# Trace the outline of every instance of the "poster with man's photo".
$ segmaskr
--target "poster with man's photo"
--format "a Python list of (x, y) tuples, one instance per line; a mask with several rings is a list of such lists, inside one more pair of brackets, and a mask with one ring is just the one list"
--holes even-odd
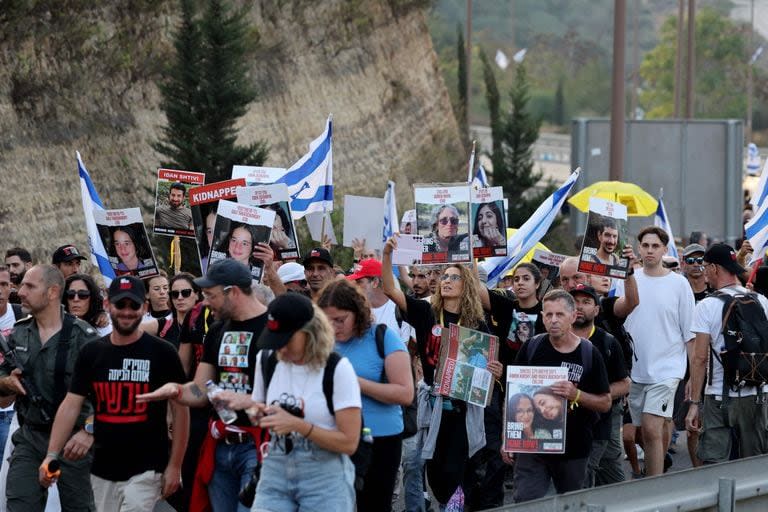
[(449, 329), (443, 329), (441, 347), (437, 370), (436, 390), (439, 394), (471, 403), (483, 407), (489, 405), (491, 400), (494, 380), (491, 373), (487, 369), (488, 362), (498, 360), (498, 337), (486, 333), (449, 323)]
[(165, 169), (158, 169), (157, 174), (155, 209), (153, 232), (160, 235), (177, 236), (189, 238), (194, 238), (194, 229), (188, 190), (193, 187), (203, 185), (205, 181), (205, 173)]
[(416, 229), (417, 223), (416, 212), (415, 208), (404, 212), (401, 220), (400, 227), (400, 233), (408, 235), (416, 234)]
[(269, 167), (254, 166), (234, 165), (232, 172), (232, 179), (244, 179), (247, 186), (251, 186), (267, 184), (273, 184), (285, 175), (287, 171), (285, 168)]
[(237, 198), (237, 188), (246, 186), (243, 178), (218, 182), (194, 188), (189, 191), (189, 200), (191, 208), (195, 234), (200, 262), (202, 276), (207, 272), (208, 260), (213, 240), (213, 235), (219, 199), (233, 200)]
[(474, 188), (470, 190), (471, 206), (471, 217), (473, 254), (475, 258), (506, 256), (507, 252), (506, 219), (503, 196), (503, 187)]
[(592, 196), (589, 202), (589, 210), (586, 230), (580, 256), (578, 270), (581, 272), (605, 276), (613, 278), (625, 279), (629, 268), (629, 260), (622, 257), (622, 252), (627, 243), (627, 209), (625, 205)]
[(297, 235), (290, 208), (290, 198), (286, 184), (276, 184), (274, 185), (263, 185), (242, 187), (237, 190), (237, 203), (261, 207), (275, 212), (275, 218), (270, 237), (269, 244), (273, 250), (276, 260), (288, 261), (298, 259), (300, 254)]
[(263, 261), (253, 258), (254, 249), (258, 243), (268, 243), (276, 213), (272, 210), (241, 204), (226, 200), (219, 200), (213, 235), (213, 240), (209, 260), (209, 266), (223, 259), (233, 259), (242, 263), (249, 267), (253, 279), (260, 283), (263, 273)]
[(539, 289), (539, 297), (542, 297), (551, 289), (559, 287), (559, 270), (560, 264), (568, 257), (565, 255), (554, 253), (540, 249), (535, 249), (531, 262), (538, 267), (541, 273), (542, 277), (541, 283)]
[(414, 188), (417, 222), (417, 234), (423, 236), (424, 254), (422, 260), (424, 264), (457, 263), (466, 263), (472, 261), (471, 234), (471, 226), (469, 218), (470, 188), (467, 183), (461, 184), (416, 184)]
[(565, 398), (555, 395), (550, 386), (559, 381), (568, 380), (568, 367), (515, 366), (507, 366), (506, 385), (506, 401), (504, 410), (503, 451), (513, 453), (565, 453), (567, 402)]
[(98, 232), (108, 256), (109, 263), (115, 272), (116, 276), (131, 275), (141, 278), (146, 278), (159, 274), (158, 268), (141, 214), (141, 209), (137, 208), (132, 208), (109, 210), (93, 210), (93, 216)]

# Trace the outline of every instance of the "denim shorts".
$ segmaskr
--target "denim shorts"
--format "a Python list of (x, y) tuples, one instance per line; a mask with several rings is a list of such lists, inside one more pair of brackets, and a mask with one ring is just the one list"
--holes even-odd
[(355, 511), (354, 473), (354, 467), (347, 455), (327, 451), (300, 437), (294, 436), (292, 449), (286, 454), (284, 438), (275, 436), (270, 440), (268, 456), (264, 459), (252, 512), (292, 512), (298, 510), (312, 510)]

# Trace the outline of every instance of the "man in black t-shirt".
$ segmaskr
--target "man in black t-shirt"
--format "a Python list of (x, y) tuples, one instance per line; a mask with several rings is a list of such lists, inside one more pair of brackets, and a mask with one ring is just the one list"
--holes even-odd
[(47, 455), (40, 467), (40, 483), (46, 487), (53, 483), (47, 468), (55, 460), (71, 432), (86, 397), (94, 405), (94, 423), (85, 426), (94, 434), (95, 447), (91, 478), (96, 506), (100, 512), (127, 510), (152, 510), (158, 501), (176, 491), (181, 483), (181, 465), (188, 438), (189, 416), (188, 408), (177, 403), (170, 403), (173, 426), (172, 441), (168, 440), (167, 406), (165, 402), (148, 404), (136, 402), (136, 395), (155, 390), (164, 384), (185, 377), (176, 349), (165, 341), (145, 333), (139, 328), (145, 309), (145, 287), (139, 278), (125, 275), (112, 281), (109, 290), (109, 312), (113, 327), (112, 333), (83, 347), (77, 358), (69, 391), (59, 409), (52, 428)]
[(621, 423), (623, 412), (622, 399), (628, 394), (631, 382), (626, 369), (622, 349), (617, 340), (611, 334), (594, 325), (594, 320), (600, 309), (599, 296), (593, 287), (578, 285), (570, 291), (575, 300), (577, 317), (573, 325), (573, 333), (584, 339), (588, 339), (601, 354), (605, 363), (612, 402), (611, 411), (600, 415), (600, 419), (593, 429), (594, 438), (588, 463), (585, 487), (620, 482), (625, 480), (622, 461)]
[[(556, 366), (569, 368), (569, 380), (557, 382), (550, 387), (555, 394), (569, 401), (566, 420), (566, 442), (565, 453), (561, 455), (516, 453), (514, 482), (515, 486), (514, 499), (516, 503), (537, 499), (546, 495), (551, 480), (559, 494), (583, 488), (587, 464), (593, 437), (593, 426), (597, 413), (607, 413), (611, 407), (611, 395), (603, 358), (590, 342), (572, 333), (572, 327), (577, 315), (573, 296), (562, 290), (552, 290), (543, 299), (543, 320), (547, 334), (526, 342), (518, 354), (516, 364), (531, 366)], [(512, 454), (502, 453), (505, 460), (511, 464)], [(528, 346), (534, 343), (532, 352)]]
[[(206, 407), (209, 403), (205, 384), (210, 379), (224, 389), (251, 395), (257, 349), (256, 342), (267, 321), (266, 307), (254, 297), (249, 267), (232, 259), (224, 259), (209, 266), (205, 277), (196, 279), (195, 283), (202, 289), (205, 303), (216, 320), (210, 327), (205, 337), (202, 359), (196, 370), (194, 380), (185, 384), (169, 383), (154, 392), (138, 396), (140, 401), (149, 401), (170, 399), (191, 407)], [(237, 421), (226, 426), (216, 418), (203, 445), (197, 476), (210, 482), (206, 488), (213, 510), (249, 510), (239, 505), (237, 496), (241, 488), (249, 479), (258, 462), (256, 441), (260, 440), (261, 430), (252, 426), (244, 411), (239, 411)], [(201, 468), (212, 468), (212, 474), (200, 476)]]

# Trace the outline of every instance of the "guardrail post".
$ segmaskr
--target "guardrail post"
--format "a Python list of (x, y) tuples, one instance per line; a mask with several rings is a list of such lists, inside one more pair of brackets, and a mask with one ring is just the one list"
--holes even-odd
[(719, 478), (718, 503), (718, 512), (735, 512), (735, 479), (727, 478)]

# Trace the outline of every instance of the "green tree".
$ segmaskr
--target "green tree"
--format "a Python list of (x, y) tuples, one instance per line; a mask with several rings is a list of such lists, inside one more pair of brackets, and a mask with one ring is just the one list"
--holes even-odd
[(467, 94), (467, 73), (466, 50), (461, 26), (457, 25), (457, 58), (458, 62), (457, 75), (458, 98), (457, 115), (458, 124), (464, 139), (466, 140), (468, 136), (468, 112), (469, 106)]
[[(508, 200), (508, 227), (518, 227), (522, 225), (545, 198), (555, 189), (551, 181), (542, 187), (537, 187), (543, 176), (543, 172), (535, 171), (532, 151), (533, 145), (538, 138), (541, 120), (533, 117), (528, 111), (529, 87), (525, 65), (517, 65), (513, 86), (510, 92), (510, 111), (499, 118), (498, 141), (495, 136), (493, 146), (495, 149), (491, 155), (494, 183), (503, 187), (505, 196)], [(486, 89), (492, 89), (495, 84), (492, 70), (489, 63), (484, 66), (492, 71), (486, 77)]]
[(482, 65), (486, 100), (489, 113), (489, 117), (492, 139), (492, 155), (501, 153), (502, 133), (503, 129), (501, 117), (500, 95), (493, 66), (485, 51), (481, 48), (479, 53), (479, 57)]
[(565, 102), (563, 89), (564, 87), (563, 80), (561, 77), (558, 81), (554, 97), (553, 111), (551, 121), (555, 124), (562, 127), (565, 123)]
[[(709, 7), (704, 7), (696, 13), (695, 98), (694, 111), (696, 116), (707, 117), (742, 117), (746, 109), (745, 95), (736, 93), (744, 90), (746, 63), (749, 58), (745, 31), (726, 17)], [(647, 53), (640, 67), (640, 73), (644, 83), (639, 99), (647, 118), (665, 118), (674, 115), (674, 71), (677, 16), (671, 16), (662, 24), (660, 41), (654, 49)], [(685, 104), (685, 95), (683, 90), (681, 105)], [(684, 57), (683, 64), (685, 70), (686, 61)]]
[(267, 155), (267, 146), (262, 140), (244, 146), (238, 145), (236, 123), (247, 111), (248, 106), (257, 96), (256, 90), (249, 77), (249, 52), (259, 41), (247, 23), (244, 11), (232, 11), (226, 0), (209, 0), (201, 17), (197, 16), (194, 0), (181, 0), (181, 23), (174, 37), (176, 55), (167, 72), (168, 80), (159, 85), (162, 96), (161, 106), (167, 117), (167, 126), (163, 127), (160, 140), (152, 144), (154, 148), (168, 158), (164, 166), (205, 172), (209, 183), (229, 179), (234, 164), (262, 165)]

